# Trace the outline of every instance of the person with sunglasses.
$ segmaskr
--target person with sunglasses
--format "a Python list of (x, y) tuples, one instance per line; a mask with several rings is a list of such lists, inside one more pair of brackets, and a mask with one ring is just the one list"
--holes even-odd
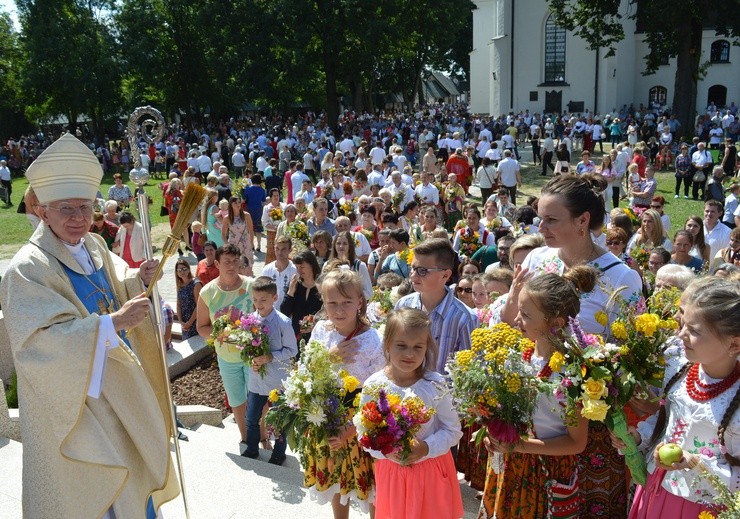
[(473, 276), (463, 276), (458, 282), (455, 289), (456, 297), (466, 305), (470, 308), (475, 308), (475, 303), (473, 299)]
[(410, 307), (424, 310), (430, 317), (433, 336), (440, 348), (436, 369), (439, 373), (444, 373), (447, 360), (454, 352), (471, 348), (471, 334), (473, 329), (477, 328), (479, 321), (475, 312), (456, 297), (447, 284), (452, 276), (456, 254), (448, 240), (443, 238), (432, 238), (419, 243), (414, 249), (414, 253), (410, 268), (410, 279), (415, 292), (400, 299), (396, 305), (396, 309)]

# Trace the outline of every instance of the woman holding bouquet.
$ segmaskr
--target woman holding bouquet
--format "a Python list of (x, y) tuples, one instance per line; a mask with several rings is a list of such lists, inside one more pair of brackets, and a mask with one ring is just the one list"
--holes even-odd
[(280, 191), (276, 188), (272, 188), (269, 193), (269, 202), (263, 207), (261, 221), (262, 225), (266, 232), (267, 238), (265, 253), (265, 266), (275, 260), (274, 246), (278, 225), (283, 221), (284, 217), (285, 204), (280, 202)]
[(442, 200), (444, 204), (445, 222), (445, 227), (450, 233), (454, 230), (456, 225), (461, 218), (465, 193), (462, 187), (457, 181), (457, 175), (453, 174), (447, 176), (448, 181), (442, 192)]
[[(383, 367), (385, 363), (380, 336), (376, 330), (370, 327), (366, 318), (367, 301), (363, 295), (362, 283), (357, 273), (344, 269), (337, 269), (329, 272), (323, 278), (320, 291), (328, 319), (316, 323), (310, 338), (326, 345), (330, 352), (341, 359), (343, 368), (363, 384), (368, 377)], [(307, 447), (304, 480), (311, 496), (322, 504), (331, 502), (335, 519), (347, 519), (349, 512), (349, 498), (355, 499), (364, 513), (368, 511), (374, 497), (374, 478), (372, 458), (361, 449), (357, 441), (355, 428), (347, 416), (347, 424), (341, 428), (338, 435), (328, 439), (328, 443), (313, 443), (309, 441)]]
[[(593, 290), (582, 295), (578, 319), (586, 333), (604, 333), (604, 326), (595, 321), (597, 312), (606, 312), (610, 324), (615, 318), (621, 301), (637, 301), (642, 293), (642, 282), (638, 274), (614, 255), (593, 243), (590, 231), (602, 228), (605, 216), (604, 204), (600, 194), (606, 186), (606, 181), (599, 175), (587, 174), (579, 176), (561, 175), (550, 180), (542, 190), (537, 210), (541, 220), (539, 229), (547, 245), (531, 251), (516, 274), (512, 289), (501, 313), (502, 321), (514, 324), (518, 307), (517, 296), (526, 275), (531, 271), (535, 277), (547, 273), (561, 274), (583, 263), (600, 271), (599, 281)], [(590, 422), (588, 448), (581, 456), (583, 471), (579, 475), (581, 495), (585, 501), (583, 509), (587, 516), (622, 518), (626, 515), (627, 493), (624, 460), (611, 445), (607, 429), (602, 423)]]
[[(385, 329), (383, 349), (388, 365), (367, 379), (360, 402), (361, 407), (372, 398), (379, 387), (388, 393), (389, 398), (415, 396), (422, 400), (426, 410), (435, 410), (430, 419), (422, 423), (404, 451), (397, 447), (387, 454), (369, 447), (363, 447), (376, 459), (375, 466), (376, 493), (375, 519), (418, 518), (433, 517), (443, 519), (462, 518), (464, 511), (455, 466), (450, 449), (457, 444), (462, 436), (461, 426), (444, 378), (433, 370), (437, 364), (438, 347), (431, 333), (429, 317), (419, 309), (403, 308), (390, 315)], [(362, 424), (362, 415), (358, 413), (354, 422)]]
[[(202, 338), (209, 339), (213, 331), (213, 323), (218, 316), (216, 315), (235, 307), (246, 314), (253, 311), (252, 293), (251, 289), (252, 279), (239, 275), (240, 251), (235, 245), (227, 244), (218, 248), (215, 262), (220, 275), (201, 289), (197, 304), (197, 331)], [(242, 359), (240, 351), (236, 346), (216, 340), (214, 345), (217, 356), (220, 375), (241, 436), (241, 441), (246, 444), (247, 434), (246, 418), (247, 386), (250, 368)]]
[[(578, 500), (578, 455), (585, 449), (588, 436), (588, 420), (579, 415), (572, 424), (566, 422), (562, 407), (552, 393), (541, 392), (538, 396), (532, 419), (532, 431), (529, 438), (514, 444), (501, 442), (489, 436), (483, 441), (490, 452), (506, 454), (503, 471), (489, 464), (479, 518), (540, 519), (551, 513), (558, 518), (558, 510), (548, 497), (547, 482), (553, 480), (568, 486), (568, 498)], [(523, 352), (523, 359), (538, 371), (538, 377), (544, 381), (552, 381), (562, 366), (565, 357), (558, 350), (561, 331), (579, 312), (581, 294), (593, 291), (599, 273), (591, 267), (577, 266), (561, 276), (549, 273), (529, 280), (518, 294), (518, 313), (516, 321), (524, 336), (534, 342), (534, 348)]]
[(453, 249), (462, 256), (470, 257), (480, 248), (485, 245), (490, 246), (495, 245), (495, 236), (485, 228), (481, 231), (480, 226), (481, 215), (477, 208), (471, 206), (466, 209), (465, 214), (466, 227), (457, 231), (455, 234), (453, 242)]

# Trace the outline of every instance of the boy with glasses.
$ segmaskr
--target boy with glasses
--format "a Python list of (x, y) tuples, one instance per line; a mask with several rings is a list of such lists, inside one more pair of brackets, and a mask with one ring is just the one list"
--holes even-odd
[(452, 275), (454, 264), (455, 253), (449, 241), (442, 238), (435, 238), (424, 241), (415, 247), (410, 270), (410, 278), (415, 292), (400, 299), (396, 305), (396, 309), (407, 307), (419, 309), (426, 312), (430, 316), (432, 333), (439, 346), (440, 353), (438, 359), (436, 369), (439, 373), (445, 373), (445, 364), (452, 353), (471, 348), (471, 332), (478, 327), (479, 322), (475, 312), (455, 297), (454, 293), (446, 286)]

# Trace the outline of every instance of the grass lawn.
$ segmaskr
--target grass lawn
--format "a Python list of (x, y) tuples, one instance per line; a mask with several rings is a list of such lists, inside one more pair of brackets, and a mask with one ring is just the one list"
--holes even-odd
[[(16, 213), (17, 206), (28, 184), (25, 178), (18, 178), (13, 180), (13, 191), (12, 200), (15, 206), (6, 209), (0, 206), (0, 259), (12, 257), (31, 235), (31, 228), (25, 216)], [(703, 202), (673, 198), (675, 179), (673, 171), (657, 172), (658, 188), (657, 192), (667, 200), (664, 210), (670, 217), (672, 225), (670, 233), (671, 237), (682, 225), (690, 215), (703, 215)], [(538, 196), (541, 188), (551, 177), (540, 177), (541, 167), (530, 164), (531, 150), (527, 147), (522, 152), (522, 173), (524, 186), (520, 191), (519, 201), (523, 204), (527, 196), (532, 195)], [(159, 217), (159, 209), (163, 199), (158, 186), (162, 180), (151, 179), (144, 189), (153, 200), (150, 213), (153, 226), (168, 221), (167, 217)], [(109, 187), (113, 184), (112, 174), (108, 174), (102, 179), (101, 192), (106, 195)], [(600, 153), (595, 153), (594, 162), (600, 164)], [(621, 206), (627, 206), (627, 201), (621, 201)], [(131, 182), (126, 182), (133, 189)]]

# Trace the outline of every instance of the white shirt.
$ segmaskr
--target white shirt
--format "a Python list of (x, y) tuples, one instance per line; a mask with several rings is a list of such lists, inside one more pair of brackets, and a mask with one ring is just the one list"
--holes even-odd
[(729, 246), (729, 240), (731, 229), (719, 221), (712, 230), (709, 230), (704, 222), (704, 235), (706, 244), (710, 246), (710, 258), (714, 257), (720, 249), (724, 248)]
[(0, 167), (0, 180), (6, 181), (10, 181), (11, 179), (11, 173), (8, 167), (6, 166), (2, 166), (4, 167)]
[(697, 151), (692, 154), (691, 160), (692, 164), (695, 164), (700, 166), (704, 166), (712, 162), (712, 159), (710, 154), (706, 149), (702, 151)]
[(293, 195), (294, 200), (296, 196), (302, 189), (302, 181), (310, 181), (310, 178), (306, 174), (301, 171), (297, 171), (290, 175)]
[(236, 151), (232, 156), (232, 163), (235, 168), (242, 168), (246, 166), (246, 160), (244, 156), (241, 152), (242, 151)]
[(270, 263), (263, 268), (261, 275), (269, 277), (274, 280), (277, 285), (277, 294), (278, 298), (273, 306), (278, 312), (284, 297), (288, 291), (291, 279), (297, 272), (295, 265), (289, 260), (286, 268), (282, 271), (278, 271), (277, 267), (275, 262)]
[(499, 162), (498, 171), (501, 177), (501, 182), (504, 186), (508, 187), (517, 186), (517, 179), (516, 174), (520, 169), (519, 163), (514, 159), (508, 157)]
[(431, 203), (436, 206), (439, 202), (439, 192), (436, 186), (431, 183), (425, 186), (421, 184), (416, 187), (415, 192), (419, 196), (423, 203)]
[(210, 157), (202, 153), (197, 159), (197, 163), (199, 172), (207, 175), (211, 171), (212, 167), (212, 163)]
[(373, 165), (377, 164), (381, 164), (383, 160), (386, 156), (386, 153), (384, 149), (379, 147), (375, 147), (370, 150), (369, 155), (370, 160)]

